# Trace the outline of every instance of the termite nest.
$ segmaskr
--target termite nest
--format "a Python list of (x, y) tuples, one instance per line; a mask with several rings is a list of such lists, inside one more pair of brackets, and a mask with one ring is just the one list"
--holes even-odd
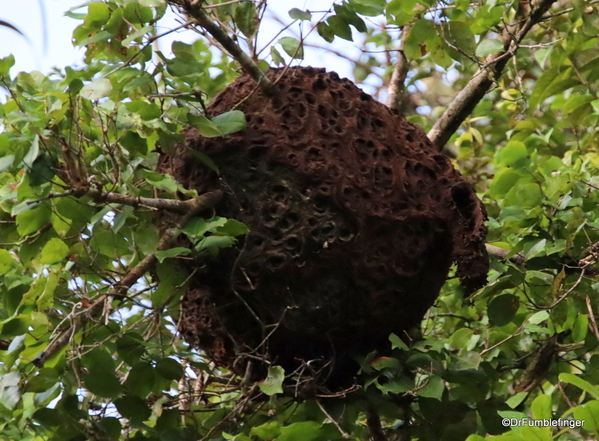
[[(251, 230), (234, 247), (221, 250), (215, 258), (203, 258), (181, 305), (180, 330), (186, 341), (206, 352), (215, 363), (243, 375), (250, 360), (261, 374), (269, 363), (283, 366), (287, 373), (312, 374), (319, 385), (342, 384), (356, 374), (355, 356), (388, 347), (390, 332), (399, 335), (418, 325), (439, 294), (453, 262), (457, 265), (457, 274), (467, 292), (485, 284), (489, 260), (484, 246), (486, 213), (473, 188), (417, 127), (332, 71), (307, 67), (268, 71), (267, 76), (275, 84), (276, 94), (267, 97), (248, 75), (241, 76), (216, 97), (206, 110), (212, 117), (237, 108), (245, 114), (247, 125), (242, 131), (222, 137), (205, 138), (194, 128), (186, 129), (185, 141), (161, 159), (160, 171), (173, 175), (183, 186), (201, 193), (218, 188), (226, 194), (212, 214), (240, 220)], [(220, 175), (206, 167), (193, 152), (206, 154), (217, 164)]]

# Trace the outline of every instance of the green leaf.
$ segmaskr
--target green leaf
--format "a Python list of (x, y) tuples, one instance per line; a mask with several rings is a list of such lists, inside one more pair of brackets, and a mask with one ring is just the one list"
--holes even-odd
[(575, 342), (579, 342), (584, 341), (587, 335), (588, 331), (588, 327), (589, 319), (587, 314), (579, 314), (576, 319), (572, 328), (572, 340)]
[(194, 115), (190, 113), (187, 118), (191, 126), (197, 129), (202, 136), (209, 138), (217, 137), (222, 136), (222, 134), (215, 124), (211, 120), (206, 117), (202, 115)]
[(114, 404), (121, 416), (128, 419), (133, 422), (139, 423), (147, 420), (152, 414), (146, 403), (142, 398), (135, 396), (127, 396), (115, 400)]
[(121, 394), (122, 388), (120, 382), (113, 372), (102, 370), (92, 369), (88, 375), (84, 379), (84, 383), (87, 389), (92, 393), (105, 398), (115, 398)]
[(516, 408), (518, 406), (527, 398), (528, 394), (528, 392), (520, 392), (506, 400), (506, 404), (512, 409)]
[(261, 382), (259, 386), (262, 392), (270, 396), (281, 393), (283, 393), (282, 385), (285, 377), (285, 372), (283, 368), (279, 366), (271, 366), (268, 370), (268, 374), (266, 379)]
[(392, 333), (389, 337), (389, 339), (392, 344), (392, 349), (399, 349), (403, 351), (409, 351), (408, 347), (397, 335)]
[(15, 60), (14, 56), (11, 54), (6, 57), (2, 58), (0, 58), (0, 78), (5, 77), (9, 75), (10, 68), (15, 65)]
[(33, 141), (31, 146), (23, 159), (23, 165), (25, 169), (31, 169), (34, 162), (37, 158), (39, 153), (39, 137), (40, 136), (36, 135)]
[(249, 38), (252, 38), (256, 32), (258, 24), (257, 9), (252, 1), (244, 1), (236, 6), (234, 17), (235, 17), (235, 23), (244, 35)]
[(438, 38), (432, 21), (424, 19), (420, 19), (415, 22), (405, 40), (404, 49), (405, 54), (408, 60), (415, 60), (420, 58), (426, 54), (426, 42), (434, 37)]
[(183, 377), (184, 373), (183, 369), (180, 363), (175, 360), (171, 358), (162, 358), (157, 361), (156, 367), (156, 372), (165, 379), (170, 380), (177, 381)]
[(132, 366), (137, 363), (146, 352), (145, 342), (142, 336), (136, 332), (127, 332), (116, 340), (116, 346), (118, 355), (129, 365)]
[(144, 398), (151, 392), (154, 387), (156, 379), (154, 369), (150, 363), (146, 361), (141, 361), (134, 365), (129, 372), (124, 385), (129, 395), (135, 395)]
[(182, 247), (175, 247), (166, 250), (160, 251), (156, 251), (155, 255), (159, 262), (163, 262), (166, 258), (170, 258), (182, 255), (188, 255), (191, 251), (190, 249)]
[(42, 264), (53, 264), (61, 261), (68, 255), (69, 251), (69, 247), (61, 240), (57, 238), (51, 238), (42, 249), (40, 260)]
[(599, 399), (599, 389), (591, 384), (585, 380), (575, 375), (568, 373), (561, 373), (558, 377), (559, 381), (571, 384), (581, 389), (586, 392), (592, 396), (596, 399)]
[(0, 157), (0, 173), (4, 172), (12, 166), (14, 162), (14, 155), (5, 155), (7, 156)]
[(573, 409), (574, 416), (577, 422), (580, 421), (584, 421), (583, 426), (585, 430), (591, 431), (595, 433), (595, 434), (599, 433), (599, 400), (594, 400), (588, 402), (581, 406), (578, 406)]
[(314, 441), (320, 437), (322, 432), (322, 425), (313, 421), (307, 421), (305, 422), (298, 422), (281, 428), (281, 435), (275, 441)]
[(426, 380), (426, 384), (423, 388), (418, 390), (417, 393), (419, 396), (441, 400), (445, 387), (444, 383), (441, 377), (437, 375), (429, 376)]
[(510, 141), (506, 146), (498, 150), (495, 157), (498, 166), (505, 166), (517, 168), (524, 166), (529, 162), (527, 149), (523, 142), (516, 141)]
[(519, 300), (517, 296), (510, 294), (505, 294), (494, 298), (488, 305), (488, 314), (490, 322), (494, 326), (500, 327), (506, 325), (512, 321), (519, 306)]
[(17, 262), (13, 256), (10, 252), (4, 249), (0, 249), (0, 276), (5, 274), (17, 265)]
[(281, 55), (279, 51), (273, 46), (270, 49), (270, 53), (274, 63), (278, 66), (284, 66), (286, 65), (285, 60)]
[(112, 85), (109, 79), (105, 78), (101, 78), (91, 83), (84, 85), (80, 92), (81, 96), (90, 100), (94, 100), (98, 99), (103, 98), (109, 95), (112, 90)]
[(259, 426), (252, 427), (250, 433), (252, 435), (256, 436), (263, 441), (272, 440), (278, 437), (281, 433), (281, 429), (279, 423), (275, 421), (270, 421)]
[(492, 54), (504, 51), (504, 44), (500, 40), (494, 39), (485, 39), (479, 43), (476, 49), (475, 55), (478, 57), (485, 57)]
[(504, 207), (516, 206), (522, 209), (531, 209), (540, 205), (543, 199), (543, 194), (539, 185), (535, 183), (525, 183), (525, 184), (514, 186), (506, 195), (504, 201)]
[(533, 402), (531, 406), (532, 413), (534, 419), (538, 420), (545, 419), (551, 419), (553, 414), (552, 410), (551, 395), (540, 394)]
[(235, 239), (229, 236), (221, 236), (214, 235), (203, 238), (198, 244), (195, 248), (198, 252), (207, 249), (216, 250), (220, 248), (227, 248), (231, 246), (235, 243)]
[(545, 247), (547, 243), (547, 239), (541, 239), (541, 240), (531, 247), (525, 255), (525, 258), (528, 260), (545, 253)]
[(246, 121), (245, 116), (243, 112), (238, 110), (233, 110), (211, 118), (212, 123), (216, 126), (217, 130), (220, 132), (222, 136), (240, 131), (244, 129), (246, 125)]
[(311, 20), (311, 13), (308, 11), (304, 11), (297, 8), (293, 8), (288, 12), (289, 16), (293, 19), (300, 20), (307, 20), (307, 21)]
[[(353, 41), (351, 28), (345, 19), (337, 15), (335, 15), (328, 18), (327, 21), (328, 26), (332, 34), (349, 41)], [(324, 29), (322, 34), (319, 27), (319, 33), (325, 40), (330, 41), (325, 37), (329, 35)]]
[(294, 38), (290, 37), (282, 37), (278, 42), (282, 47), (286, 53), (290, 56), (295, 59), (303, 59), (304, 55), (303, 46), (302, 42)]
[(39, 393), (44, 392), (55, 386), (59, 379), (58, 373), (55, 369), (51, 368), (43, 368), (38, 371), (40, 372), (25, 383), (24, 392), (30, 392)]
[[(320, 36), (326, 41), (329, 42), (329, 43), (333, 41), (335, 37), (335, 33), (331, 27), (331, 26), (324, 22), (319, 22), (317, 25), (317, 31)], [(350, 37), (351, 35), (351, 30), (350, 32)]]
[(245, 235), (249, 232), (249, 228), (244, 224), (234, 219), (227, 219), (224, 225), (215, 228), (215, 232), (222, 235), (235, 236)]

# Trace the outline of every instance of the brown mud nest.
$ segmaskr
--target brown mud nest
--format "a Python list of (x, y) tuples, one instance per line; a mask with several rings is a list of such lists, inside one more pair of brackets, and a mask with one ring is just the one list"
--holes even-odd
[[(319, 383), (328, 385), (351, 378), (357, 370), (351, 361), (356, 355), (384, 348), (390, 333), (400, 334), (418, 324), (435, 301), (453, 263), (457, 263), (457, 273), (467, 292), (484, 285), (489, 263), (484, 245), (486, 214), (473, 189), (428, 139), (422, 130), (357, 88), (352, 82), (324, 69), (295, 68), (284, 71), (273, 69), (266, 75), (276, 83), (276, 95), (267, 98), (247, 75), (242, 76), (216, 97), (207, 109), (212, 117), (235, 108), (243, 111), (248, 124), (243, 131), (221, 138), (203, 138), (194, 128), (186, 131), (186, 141), (171, 155), (162, 157), (161, 170), (173, 175), (183, 186), (201, 193), (219, 187), (226, 195), (215, 208), (216, 215), (238, 219), (252, 231), (233, 248), (222, 250), (217, 257), (197, 262), (201, 267), (182, 303), (181, 333), (189, 343), (202, 349), (218, 364), (243, 374), (248, 360), (263, 360), (283, 366), (287, 373), (297, 370), (314, 373), (321, 369)], [(196, 160), (190, 150), (204, 152), (218, 165), (220, 177)]]

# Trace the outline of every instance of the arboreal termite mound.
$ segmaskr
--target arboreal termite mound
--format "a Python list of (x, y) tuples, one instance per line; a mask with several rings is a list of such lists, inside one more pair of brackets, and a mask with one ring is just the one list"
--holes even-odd
[[(184, 186), (201, 192), (220, 187), (226, 195), (215, 208), (216, 215), (242, 220), (252, 231), (233, 248), (221, 251), (217, 257), (204, 261), (182, 303), (181, 331), (188, 342), (206, 351), (216, 363), (242, 373), (248, 359), (268, 359), (289, 371), (327, 366), (321, 375), (348, 376), (346, 361), (355, 355), (382, 347), (391, 332), (398, 334), (418, 324), (437, 297), (453, 262), (457, 264), (459, 278), (468, 291), (484, 285), (489, 264), (484, 245), (486, 214), (473, 189), (418, 128), (373, 99), (350, 82), (322, 69), (294, 68), (282, 73), (273, 69), (266, 75), (277, 84), (275, 96), (265, 96), (248, 76), (242, 76), (215, 98), (207, 110), (213, 116), (235, 108), (244, 111), (248, 125), (243, 131), (220, 138), (203, 138), (194, 128), (186, 131), (186, 143), (161, 161), (161, 171), (170, 173)], [(208, 154), (220, 168), (220, 177), (193, 158), (192, 149)]]

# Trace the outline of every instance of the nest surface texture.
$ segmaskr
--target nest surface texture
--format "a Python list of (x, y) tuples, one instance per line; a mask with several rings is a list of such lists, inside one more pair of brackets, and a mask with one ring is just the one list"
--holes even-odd
[[(383, 347), (390, 333), (400, 334), (418, 324), (436, 299), (453, 262), (457, 264), (459, 278), (468, 291), (485, 284), (489, 261), (484, 245), (486, 213), (472, 187), (428, 139), (422, 130), (333, 72), (308, 67), (268, 71), (267, 76), (276, 83), (276, 95), (267, 98), (247, 75), (241, 76), (214, 99), (207, 110), (213, 117), (235, 108), (244, 112), (248, 124), (243, 131), (219, 138), (203, 138), (194, 128), (186, 131), (186, 143), (162, 161), (162, 171), (170, 173), (185, 187), (203, 192), (220, 187), (226, 196), (215, 208), (216, 215), (238, 219), (249, 227), (250, 233), (233, 248), (221, 251), (218, 256), (204, 263), (183, 301), (181, 327), (185, 340), (207, 352), (218, 364), (241, 371), (240, 356), (261, 353), (289, 371), (311, 360), (320, 360), (338, 368), (355, 355)], [(221, 173), (218, 177), (193, 156), (192, 149), (208, 155), (217, 165)]]

